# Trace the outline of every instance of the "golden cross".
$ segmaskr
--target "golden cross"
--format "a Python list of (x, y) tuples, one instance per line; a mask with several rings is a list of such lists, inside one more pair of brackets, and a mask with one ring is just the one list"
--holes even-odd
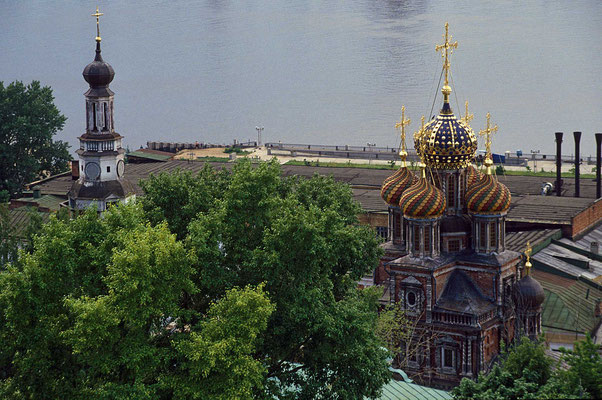
[(402, 106), (401, 111), (401, 119), (398, 123), (394, 124), (396, 129), (400, 129), (401, 133), (401, 142), (402, 150), (400, 153), (403, 159), (407, 156), (405, 139), (406, 137), (405, 130), (405, 126), (409, 125), (411, 121), (410, 119), (406, 119), (405, 116), (405, 106)]
[(465, 115), (463, 119), (466, 124), (468, 125), (469, 122), (474, 118), (474, 114), (470, 114), (468, 110), (468, 101), (466, 101), (465, 104)]
[(436, 45), (436, 51), (441, 51), (442, 58), (444, 59), (443, 67), (445, 71), (445, 80), (444, 85), (448, 87), (448, 76), (450, 65), (449, 58), (453, 52), (452, 48), (458, 48), (458, 41), (451, 43), (452, 36), (448, 34), (448, 27), (449, 25), (447, 21), (445, 24), (445, 34), (443, 35), (444, 43), (440, 45)]
[(97, 27), (97, 34), (96, 41), (101, 41), (101, 39), (99, 31), (99, 17), (105, 14), (99, 12), (99, 8), (97, 5), (96, 10), (97, 11), (93, 14), (90, 14), (95, 17), (96, 17)]
[(525, 269), (525, 276), (530, 274), (530, 270), (532, 266), (532, 265), (530, 262), (530, 256), (532, 252), (532, 249), (530, 245), (530, 242), (527, 242), (526, 248), (524, 252), (525, 256), (526, 256)]
[(491, 148), (491, 134), (495, 133), (498, 129), (498, 128), (497, 124), (492, 127), (491, 128), (490, 121), (490, 113), (487, 113), (486, 117), (487, 119), (486, 125), (486, 129), (478, 131), (480, 136), (485, 136), (486, 138), (485, 144), (486, 150), (486, 155), (487, 159), (492, 159)]

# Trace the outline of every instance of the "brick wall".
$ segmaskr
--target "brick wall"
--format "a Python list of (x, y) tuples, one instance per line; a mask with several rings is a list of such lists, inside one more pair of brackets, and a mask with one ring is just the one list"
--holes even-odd
[(602, 220), (602, 203), (601, 199), (598, 199), (589, 207), (582, 211), (572, 218), (572, 226), (571, 237), (574, 239), (578, 237), (582, 234), (586, 233), (587, 229), (595, 225)]

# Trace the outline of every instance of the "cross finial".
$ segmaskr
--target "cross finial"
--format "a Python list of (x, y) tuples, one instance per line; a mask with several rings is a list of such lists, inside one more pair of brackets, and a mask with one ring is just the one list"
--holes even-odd
[(526, 271), (526, 275), (529, 275), (532, 265), (530, 262), (530, 258), (532, 251), (532, 249), (529, 241), (528, 241), (524, 252), (526, 259), (525, 265)]
[(97, 5), (96, 10), (96, 12), (92, 14), (90, 14), (94, 17), (96, 17), (97, 28), (97, 32), (96, 41), (100, 43), (101, 39), (99, 31), (99, 17), (105, 14), (99, 12), (99, 8)]
[(405, 126), (409, 125), (411, 121), (410, 119), (406, 119), (405, 116), (405, 106), (402, 106), (401, 111), (401, 118), (399, 122), (395, 124), (395, 128), (400, 129), (401, 133), (401, 144), (402, 150), (401, 148), (400, 156), (402, 159), (404, 162), (407, 156), (407, 155), (405, 139), (406, 137), (405, 130)]
[(468, 110), (468, 101), (466, 101), (465, 104), (465, 116), (462, 118), (467, 125), (474, 117), (474, 114), (470, 114)]
[(452, 37), (448, 31), (449, 24), (446, 21), (445, 26), (445, 34), (443, 35), (444, 43), (440, 45), (436, 45), (435, 51), (441, 51), (441, 55), (444, 60), (443, 64), (443, 68), (445, 72), (445, 77), (444, 86), (442, 89), (444, 96), (445, 102), (449, 102), (449, 94), (451, 93), (451, 89), (449, 86), (449, 82), (448, 78), (450, 66), (449, 58), (453, 52), (453, 49), (458, 47), (458, 42), (451, 42)]
[(479, 131), (479, 135), (486, 137), (485, 143), (486, 151), (486, 159), (492, 162), (491, 143), (491, 135), (499, 130), (497, 125), (491, 126), (490, 121), (490, 113), (487, 113), (486, 118), (487, 120), (485, 129)]

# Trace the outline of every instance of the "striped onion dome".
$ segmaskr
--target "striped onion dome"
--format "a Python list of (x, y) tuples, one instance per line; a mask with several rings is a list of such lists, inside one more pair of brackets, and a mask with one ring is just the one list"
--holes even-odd
[(481, 180), (483, 175), (482, 174), (475, 166), (471, 164), (466, 169), (466, 187), (470, 188)]
[(497, 214), (506, 212), (509, 208), (511, 203), (511, 195), (509, 189), (498, 181), (496, 177), (491, 174), (491, 167), (488, 167), (487, 172), (477, 183), (469, 187), (466, 193), (467, 208), (469, 212), (483, 214)]
[(399, 205), (399, 201), (404, 191), (410, 187), (415, 182), (416, 178), (414, 174), (405, 166), (402, 166), (392, 175), (384, 180), (381, 189), (381, 196), (385, 202), (390, 205), (397, 206)]
[(443, 192), (428, 181), (423, 166), (422, 171), (422, 177), (413, 185), (405, 191), (401, 197), (399, 205), (404, 215), (411, 218), (435, 218), (441, 216), (445, 210), (446, 206), (446, 201)]

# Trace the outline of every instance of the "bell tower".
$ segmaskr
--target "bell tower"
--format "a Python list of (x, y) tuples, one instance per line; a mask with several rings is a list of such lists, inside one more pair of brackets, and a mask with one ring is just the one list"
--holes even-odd
[(80, 147), (76, 152), (79, 157), (80, 178), (73, 185), (69, 193), (69, 200), (70, 208), (75, 211), (86, 209), (94, 203), (100, 212), (106, 210), (107, 206), (118, 201), (124, 201), (134, 196), (133, 187), (124, 179), (125, 169), (125, 151), (122, 147), (122, 136), (115, 131), (113, 114), (114, 108), (114, 92), (108, 87), (115, 75), (114, 71), (110, 64), (104, 61), (101, 54), (101, 39), (99, 29), (99, 18), (104, 14), (97, 9), (92, 16), (96, 18), (97, 29), (96, 42), (96, 52), (94, 60), (84, 68), (83, 77), (89, 85), (89, 90), (84, 93), (86, 106), (86, 129), (84, 134), (79, 137)]

